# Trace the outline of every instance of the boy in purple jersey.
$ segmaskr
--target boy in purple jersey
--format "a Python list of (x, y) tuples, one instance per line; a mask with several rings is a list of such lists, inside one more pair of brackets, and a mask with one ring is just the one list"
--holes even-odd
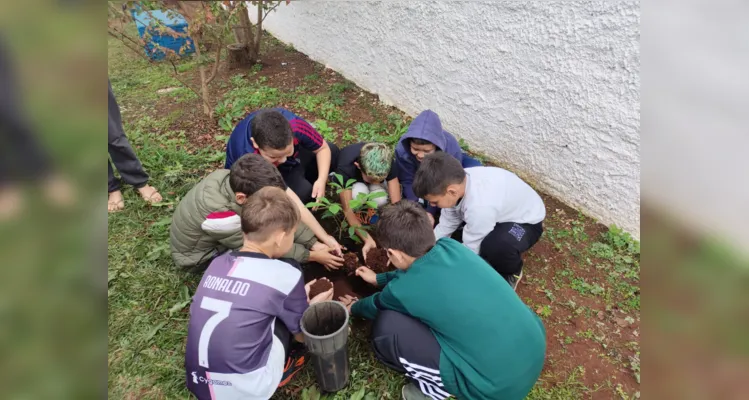
[(281, 383), (285, 384), (304, 364), (304, 356), (289, 357), (292, 336), (298, 342), (304, 342), (299, 321), (310, 303), (332, 299), (333, 289), (308, 300), (309, 288), (314, 281), (304, 286), (302, 274), (296, 261), (276, 259), (291, 249), (295, 231), (300, 219), (299, 211), (283, 190), (273, 187), (265, 187), (248, 198), (241, 211), (241, 224), (245, 242), (240, 250), (224, 254), (213, 260), (207, 269), (197, 289), (191, 306), (185, 360), (187, 388), (199, 399), (225, 400), (242, 399), (269, 399)]

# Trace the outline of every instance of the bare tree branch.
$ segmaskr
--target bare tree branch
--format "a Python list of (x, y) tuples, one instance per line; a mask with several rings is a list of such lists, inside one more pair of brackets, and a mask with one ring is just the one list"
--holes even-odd
[(266, 12), (265, 11), (265, 15), (262, 17), (261, 22), (274, 10), (282, 3), (279, 1), (271, 8)]
[(220, 37), (218, 43), (218, 48), (216, 53), (216, 57), (214, 63), (210, 76), (207, 79), (206, 84), (209, 84), (217, 75), (218, 69), (219, 67), (221, 54), (223, 46), (223, 39), (224, 38)]

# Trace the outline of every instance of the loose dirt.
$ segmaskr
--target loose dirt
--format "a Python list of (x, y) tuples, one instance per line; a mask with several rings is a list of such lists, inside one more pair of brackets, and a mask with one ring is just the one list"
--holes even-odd
[(388, 266), (388, 258), (387, 251), (383, 249), (377, 248), (373, 248), (368, 251), (366, 261), (367, 266), (371, 269), (376, 273), (383, 273), (389, 271), (390, 269)]
[(329, 280), (320, 278), (310, 287), (309, 299), (312, 299), (318, 295), (322, 293), (326, 292), (332, 288), (333, 288), (333, 284)]

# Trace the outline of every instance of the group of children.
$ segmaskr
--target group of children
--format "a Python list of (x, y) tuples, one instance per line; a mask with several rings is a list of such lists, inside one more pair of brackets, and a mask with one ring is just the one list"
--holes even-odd
[(376, 357), (384, 364), (407, 375), (412, 381), (402, 389), (403, 398), (523, 399), (540, 375), (545, 353), (545, 331), (539, 318), (513, 293), (522, 274), (522, 254), (538, 241), (543, 231), (544, 203), (534, 190), (510, 171), (484, 166), (463, 152), (454, 136), (443, 130), (438, 116), (428, 109), (415, 118), (393, 151), (382, 143), (356, 143), (339, 150), (300, 117), (285, 109), (265, 109), (249, 114), (234, 130), (227, 145), (226, 169), (213, 172), (196, 185), (177, 206), (170, 231), (173, 257), (177, 265), (205, 273), (192, 302), (185, 363), (188, 388), (200, 399), (266, 399), (305, 364), (299, 320), (310, 303), (333, 299), (333, 290), (309, 300), (300, 264), (314, 261), (334, 270), (343, 264), (340, 244), (323, 229), (303, 203), (324, 196), (330, 171), (357, 182), (339, 194), (345, 217), (352, 227), (363, 223), (348, 204), (359, 193), (384, 192), (388, 195), (378, 199), (378, 220), (370, 234), (362, 231), (363, 253), (376, 246), (385, 249), (396, 271), (378, 275), (364, 265), (355, 274), (382, 291), (361, 300), (350, 297), (340, 298), (353, 315), (373, 319), (372, 343)]

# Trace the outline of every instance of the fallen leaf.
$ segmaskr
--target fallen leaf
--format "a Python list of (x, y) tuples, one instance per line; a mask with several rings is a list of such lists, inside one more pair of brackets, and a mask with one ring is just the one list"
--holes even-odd
[(597, 316), (600, 320), (604, 319), (604, 312), (602, 311), (598, 311)]

